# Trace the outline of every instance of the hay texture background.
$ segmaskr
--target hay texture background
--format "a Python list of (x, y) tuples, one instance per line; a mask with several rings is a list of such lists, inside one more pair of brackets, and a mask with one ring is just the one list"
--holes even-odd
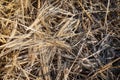
[(0, 80), (120, 80), (120, 0), (0, 0)]

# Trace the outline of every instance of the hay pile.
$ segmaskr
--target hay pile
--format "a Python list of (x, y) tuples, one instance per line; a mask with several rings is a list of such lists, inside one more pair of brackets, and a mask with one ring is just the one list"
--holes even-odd
[(120, 80), (120, 23), (120, 4), (119, 0), (0, 0), (0, 80)]

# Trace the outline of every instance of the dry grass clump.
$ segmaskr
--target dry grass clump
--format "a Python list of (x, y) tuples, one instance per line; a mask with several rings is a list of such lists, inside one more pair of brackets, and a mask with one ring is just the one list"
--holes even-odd
[(119, 0), (0, 0), (0, 80), (120, 80), (120, 21), (120, 4)]

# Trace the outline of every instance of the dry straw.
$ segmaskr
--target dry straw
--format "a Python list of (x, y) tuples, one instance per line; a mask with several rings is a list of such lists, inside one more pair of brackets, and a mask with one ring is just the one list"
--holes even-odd
[(120, 23), (120, 4), (119, 0), (0, 0), (0, 80), (120, 80)]

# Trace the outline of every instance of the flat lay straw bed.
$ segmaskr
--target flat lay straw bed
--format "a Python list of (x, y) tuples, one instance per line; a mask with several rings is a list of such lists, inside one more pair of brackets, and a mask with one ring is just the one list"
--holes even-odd
[(0, 80), (120, 80), (120, 0), (0, 0)]

